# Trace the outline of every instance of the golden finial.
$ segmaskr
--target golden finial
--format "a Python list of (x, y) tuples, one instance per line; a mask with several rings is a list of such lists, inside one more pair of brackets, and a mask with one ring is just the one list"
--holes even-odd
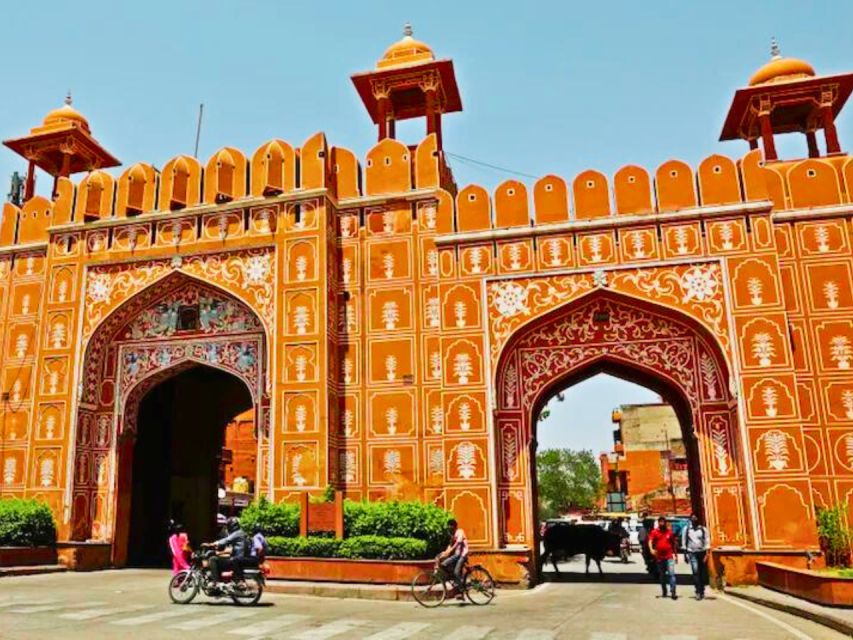
[(403, 33), (404, 37), (412, 37), (413, 35), (413, 31), (412, 26), (411, 24), (407, 22), (404, 26)]
[(70, 106), (72, 103), (72, 97), (71, 90), (69, 89), (66, 96), (64, 100), (64, 104)]
[(782, 58), (780, 48), (778, 42), (775, 37), (771, 37), (771, 59), (778, 59)]

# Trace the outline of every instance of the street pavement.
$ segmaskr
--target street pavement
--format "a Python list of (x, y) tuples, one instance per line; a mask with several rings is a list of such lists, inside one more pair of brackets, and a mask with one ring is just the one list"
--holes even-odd
[(308, 640), (343, 639), (398, 640), (434, 638), (453, 640), (547, 640), (565, 637), (582, 640), (784, 640), (832, 640), (845, 637), (820, 625), (711, 592), (704, 602), (693, 600), (690, 586), (681, 585), (679, 601), (659, 598), (659, 586), (641, 580), (639, 563), (629, 565), (608, 561), (603, 568), (607, 577), (580, 583), (579, 562), (561, 564), (561, 576), (532, 590), (500, 590), (492, 605), (481, 607), (450, 602), (437, 609), (425, 609), (414, 603), (264, 594), (259, 607), (240, 608), (224, 600), (214, 601), (201, 596), (189, 605), (173, 605), (167, 596), (168, 570), (129, 570), (14, 577), (0, 579), (0, 639), (66, 639), (78, 640), (151, 639), (186, 637)]

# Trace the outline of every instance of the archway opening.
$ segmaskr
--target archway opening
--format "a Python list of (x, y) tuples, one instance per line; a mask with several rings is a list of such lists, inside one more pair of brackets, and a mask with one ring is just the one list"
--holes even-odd
[[(703, 514), (701, 472), (691, 409), (684, 397), (669, 385), (629, 365), (604, 360), (558, 381), (534, 409), (535, 451), (532, 474), (540, 553), (544, 552), (544, 536), (549, 527), (597, 528), (624, 537), (626, 548), (622, 549), (614, 536), (598, 534), (609, 543), (601, 565), (609, 581), (646, 582), (655, 577), (648, 570), (654, 568), (643, 548), (642, 527), (662, 515), (677, 533), (686, 524), (691, 513)], [(558, 574), (550, 557), (542, 566), (542, 580), (577, 581), (600, 577), (593, 559), (587, 576), (584, 555), (570, 557), (557, 551)], [(565, 531), (551, 539), (567, 538), (573, 548), (575, 538), (589, 540), (589, 533)], [(681, 567), (681, 581), (687, 580), (688, 569)]]
[[(244, 382), (232, 374), (211, 367), (198, 365), (175, 374), (150, 389), (139, 403), (136, 441), (132, 453), (132, 479), (127, 552), (128, 564), (134, 566), (163, 566), (168, 560), (166, 541), (169, 518), (183, 523), (193, 544), (212, 539), (217, 533), (217, 516), (227, 476), (233, 475), (234, 460), (257, 452), (257, 441), (250, 438), (229, 438), (229, 445), (239, 447), (238, 452), (226, 446), (226, 429), (233, 428), (237, 418), (254, 407), (252, 397)], [(243, 464), (243, 473), (250, 473), (249, 465)], [(255, 477), (245, 479), (253, 485)]]

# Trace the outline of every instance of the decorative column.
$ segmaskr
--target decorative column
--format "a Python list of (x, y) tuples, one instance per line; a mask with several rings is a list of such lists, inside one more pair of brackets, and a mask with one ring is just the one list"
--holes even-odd
[(770, 119), (770, 110), (759, 113), (759, 121), (764, 151), (765, 160), (770, 161), (778, 160)]
[(387, 96), (383, 96), (378, 99), (378, 141), (382, 141), (388, 137), (388, 123), (387, 114), (389, 103)]
[(826, 146), (826, 151), (828, 155), (841, 153), (841, 150), (835, 125), (832, 110), (832, 103), (827, 104), (825, 103), (821, 105), (821, 115), (823, 120), (823, 124)]
[(805, 133), (808, 147), (808, 154), (810, 158), (816, 158), (820, 156), (819, 151), (817, 143), (816, 135), (814, 130), (810, 130)]
[(748, 140), (750, 150), (754, 150), (758, 148), (758, 142), (756, 138), (752, 138)]
[(35, 160), (29, 159), (24, 194), (24, 203), (34, 196), (35, 184)]

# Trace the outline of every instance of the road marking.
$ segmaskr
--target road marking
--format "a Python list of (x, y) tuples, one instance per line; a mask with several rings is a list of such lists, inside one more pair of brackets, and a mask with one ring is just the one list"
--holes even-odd
[(168, 610), (160, 611), (138, 616), (111, 621), (110, 624), (122, 626), (130, 626), (141, 625), (195, 613), (198, 614), (204, 613), (197, 608), (184, 607)]
[(722, 593), (717, 595), (718, 598), (732, 605), (745, 609), (773, 623), (787, 631), (792, 635), (800, 640), (813, 640), (812, 637), (800, 631), (794, 627), (781, 620), (776, 619), (770, 614), (737, 601), (729, 596)]
[(661, 635), (659, 640), (698, 640), (697, 636), (693, 635), (678, 634), (674, 635)]
[(32, 600), (24, 598), (20, 599), (12, 599), (0, 603), (0, 608), (13, 607), (11, 606), (36, 605), (50, 604), (60, 602), (54, 599), (40, 599)]
[(206, 615), (203, 619), (193, 620), (176, 624), (167, 628), (171, 629), (189, 631), (196, 630), (221, 624), (226, 624), (231, 621), (238, 619), (256, 615), (256, 611), (236, 611), (232, 610), (227, 612), (216, 615)]
[(366, 621), (357, 619), (340, 619), (314, 629), (307, 630), (293, 637), (293, 640), (324, 640), (349, 631), (366, 623)]
[(450, 635), (446, 636), (445, 640), (478, 640), (485, 637), (492, 629), (492, 627), (482, 627), (466, 625), (459, 628)]
[(132, 606), (118, 607), (105, 609), (97, 608), (88, 609), (74, 613), (59, 614), (60, 618), (72, 620), (89, 620), (116, 614), (140, 610), (153, 607), (153, 605), (134, 605)]
[(589, 637), (589, 640), (627, 640), (627, 634), (621, 633), (592, 632)]
[(229, 634), (236, 635), (250, 636), (261, 635), (274, 632), (284, 627), (306, 620), (310, 616), (297, 614), (287, 614), (248, 626), (233, 630), (228, 632)]
[(86, 607), (90, 607), (102, 605), (107, 603), (101, 602), (92, 602), (65, 604), (59, 602), (52, 604), (46, 604), (9, 609), (7, 613), (26, 614), (39, 613), (61, 609), (74, 609)]
[(369, 636), (364, 640), (404, 640), (430, 626), (430, 623), (407, 622), (403, 622)]
[(525, 629), (518, 635), (516, 640), (552, 640), (555, 636), (556, 632), (551, 630), (539, 629)]

